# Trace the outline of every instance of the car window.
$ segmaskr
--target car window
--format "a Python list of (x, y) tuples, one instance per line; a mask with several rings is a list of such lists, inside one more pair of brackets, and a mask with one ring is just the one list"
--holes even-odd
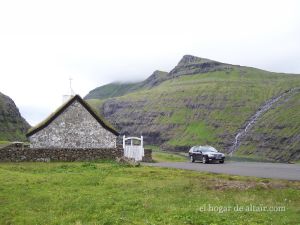
[(214, 147), (210, 146), (194, 146), (189, 150), (192, 152), (218, 152)]
[(202, 149), (202, 152), (210, 152), (210, 150), (208, 149)]
[(199, 147), (195, 146), (193, 147), (192, 147), (190, 151), (194, 152), (198, 152), (198, 149), (197, 148)]
[(202, 152), (217, 152), (217, 150), (213, 148), (204, 148), (203, 147)]

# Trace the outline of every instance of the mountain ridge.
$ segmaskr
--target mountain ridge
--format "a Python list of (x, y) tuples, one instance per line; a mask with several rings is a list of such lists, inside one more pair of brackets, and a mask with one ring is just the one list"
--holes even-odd
[(92, 98), (104, 99), (110, 97), (116, 97), (135, 91), (145, 88), (151, 88), (159, 84), (165, 80), (166, 76), (168, 73), (163, 71), (157, 70), (155, 70), (148, 78), (143, 81), (139, 82), (113, 82), (94, 89), (89, 92), (84, 98), (85, 99), (94, 99)]
[(191, 74), (210, 72), (225, 69), (230, 69), (233, 65), (212, 60), (206, 58), (202, 58), (190, 55), (184, 55), (178, 63), (169, 73), (164, 71), (159, 70), (155, 70), (150, 76), (143, 81), (137, 82), (122, 82), (118, 81), (107, 84), (96, 88), (90, 91), (83, 99), (93, 99), (95, 98), (100, 99), (104, 99), (110, 97), (116, 97), (135, 91), (139, 90), (143, 88), (151, 88), (167, 80), (183, 75), (193, 75)]
[(173, 78), (176, 77), (183, 75), (190, 75), (202, 73), (211, 72), (224, 69), (230, 69), (236, 65), (234, 65), (229, 64), (220, 62), (205, 58), (198, 57), (190, 55), (184, 55), (180, 61), (178, 63), (169, 73), (169, 77)]

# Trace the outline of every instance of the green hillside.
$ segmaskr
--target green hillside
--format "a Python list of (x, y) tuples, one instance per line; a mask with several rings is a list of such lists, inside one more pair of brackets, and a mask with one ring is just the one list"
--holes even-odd
[(21, 115), (18, 109), (12, 99), (5, 95), (0, 92), (0, 141), (22, 141), (26, 140), (25, 134), (27, 130), (30, 126), (29, 125)]
[(283, 159), (288, 160), (289, 158), (294, 159), (299, 159), (300, 151), (300, 91), (294, 95), (290, 97), (287, 101), (281, 101), (277, 107), (273, 108), (262, 116), (262, 117), (258, 122), (257, 126), (253, 127), (249, 135), (245, 138), (244, 143), (240, 148), (238, 154), (242, 154), (246, 155), (253, 154), (259, 157), (268, 158), (279, 160)]
[[(190, 56), (185, 56), (179, 63), (167, 76), (166, 80), (150, 88), (142, 88), (119, 97), (109, 98), (95, 104), (96, 100), (90, 100), (107, 119), (121, 129), (122, 133), (133, 135), (144, 135), (146, 143), (152, 145), (159, 145), (166, 150), (180, 150), (187, 151), (190, 146), (207, 144), (216, 146), (222, 151), (228, 152), (233, 143), (235, 136), (245, 123), (260, 107), (266, 101), (294, 87), (300, 87), (300, 75), (273, 73), (253, 68), (224, 64), (213, 61), (205, 60)], [(300, 116), (298, 112), (300, 96), (297, 94), (286, 99), (284, 103), (270, 110), (253, 128), (247, 137), (243, 140), (239, 149), (235, 154), (251, 154), (280, 161), (287, 161), (293, 158), (300, 159), (299, 151), (300, 147), (296, 134), (300, 134)], [(264, 139), (269, 138), (277, 139), (279, 137), (284, 137), (286, 142), (276, 141), (277, 154), (273, 154), (274, 147), (273, 143), (268, 144)], [(256, 142), (248, 140), (255, 137)], [(291, 116), (293, 120), (289, 121)], [(271, 151), (272, 154), (266, 153)]]
[(89, 93), (86, 97), (86, 99), (104, 99), (112, 97), (120, 96), (125, 94), (129, 92), (130, 89), (136, 85), (136, 83), (111, 83), (97, 88), (89, 92)]

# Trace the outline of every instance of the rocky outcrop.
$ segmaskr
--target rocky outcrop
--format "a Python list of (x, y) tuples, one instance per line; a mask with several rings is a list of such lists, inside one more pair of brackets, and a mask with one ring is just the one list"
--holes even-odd
[(179, 62), (176, 67), (169, 72), (168, 77), (171, 78), (177, 77), (183, 75), (187, 75), (198, 74), (216, 71), (221, 70), (229, 70), (233, 68), (233, 65), (222, 63), (204, 58), (197, 57), (190, 55), (185, 55)]
[(27, 122), (21, 115), (18, 108), (17, 107), (12, 99), (5, 95), (1, 93), (0, 94), (0, 140), (18, 141), (22, 141), (26, 140), (25, 135), (30, 126)]

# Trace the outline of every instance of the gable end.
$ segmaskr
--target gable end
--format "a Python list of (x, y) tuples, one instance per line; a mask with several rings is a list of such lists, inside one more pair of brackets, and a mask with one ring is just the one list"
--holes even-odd
[(26, 134), (26, 137), (29, 137), (38, 132), (46, 127), (51, 123), (61, 114), (74, 102), (77, 101), (86, 109), (101, 126), (105, 129), (109, 131), (114, 134), (114, 135), (119, 136), (119, 132), (114, 129), (105, 123), (94, 111), (79, 95), (76, 95), (68, 101), (44, 122), (31, 130)]

